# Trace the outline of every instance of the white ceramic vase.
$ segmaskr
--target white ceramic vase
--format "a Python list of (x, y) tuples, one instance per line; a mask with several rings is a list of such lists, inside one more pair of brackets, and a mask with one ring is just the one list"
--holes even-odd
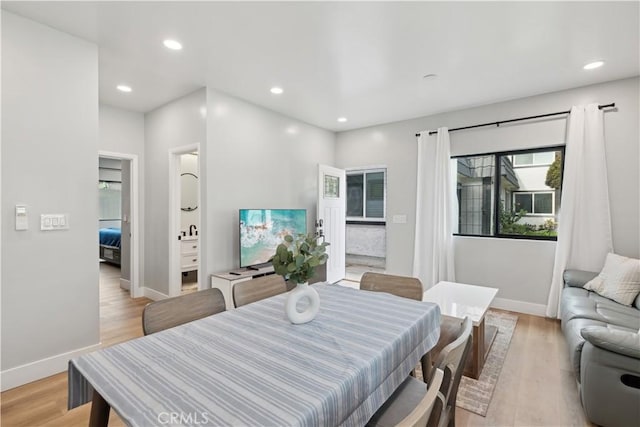
[[(319, 295), (316, 290), (309, 286), (307, 281), (306, 283), (298, 283), (294, 289), (289, 292), (285, 305), (285, 312), (289, 320), (294, 324), (299, 324), (306, 323), (314, 319), (319, 310), (320, 300)], [(308, 305), (304, 311), (297, 311), (297, 303), (304, 298), (308, 298)]]

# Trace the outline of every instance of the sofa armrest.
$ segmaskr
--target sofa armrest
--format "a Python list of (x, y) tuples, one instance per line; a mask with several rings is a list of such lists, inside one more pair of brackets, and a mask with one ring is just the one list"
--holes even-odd
[(590, 326), (582, 329), (581, 332), (582, 337), (596, 347), (634, 358), (640, 359), (640, 333), (628, 331), (612, 330), (602, 326)]
[(602, 426), (637, 426), (640, 414), (638, 404), (638, 398), (640, 391), (640, 364), (638, 359), (599, 348), (586, 341), (582, 350), (580, 380), (581, 401), (587, 417), (592, 423)]
[(588, 282), (594, 278), (598, 275), (598, 273), (579, 270), (574, 270), (568, 269), (563, 272), (563, 278), (565, 286), (576, 287), (582, 287)]

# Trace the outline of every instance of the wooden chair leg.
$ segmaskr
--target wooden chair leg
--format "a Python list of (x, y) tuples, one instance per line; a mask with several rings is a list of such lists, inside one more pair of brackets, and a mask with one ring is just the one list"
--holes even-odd
[(93, 392), (91, 408), (91, 413), (89, 423), (89, 427), (107, 427), (108, 423), (110, 410), (110, 406), (98, 392), (94, 390)]
[(427, 384), (430, 377), (432, 367), (431, 354), (432, 353), (428, 352), (421, 359), (421, 365), (423, 377), (423, 381)]

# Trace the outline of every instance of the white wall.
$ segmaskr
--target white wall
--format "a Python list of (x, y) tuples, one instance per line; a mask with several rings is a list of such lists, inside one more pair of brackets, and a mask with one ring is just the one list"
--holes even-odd
[[(420, 131), (445, 126), (450, 128), (504, 119), (566, 110), (575, 105), (593, 102), (602, 103), (616, 102), (617, 111), (605, 113), (605, 130), (614, 248), (617, 253), (635, 257), (640, 256), (640, 216), (638, 183), (639, 137), (638, 108), (639, 78), (632, 78), (490, 105), (340, 133), (336, 136), (336, 165), (344, 167), (372, 164), (386, 164), (388, 173), (387, 194), (387, 217), (392, 218), (394, 214), (407, 214), (407, 224), (387, 223), (387, 269), (388, 273), (411, 274), (414, 242), (417, 144), (415, 134)], [(555, 242), (502, 239), (457, 237), (455, 241), (456, 249), (456, 279), (462, 282), (499, 287), (498, 297), (539, 305), (546, 304), (555, 248)], [(451, 133), (452, 155), (463, 155), (562, 144), (565, 137), (566, 119), (550, 119)]]
[(238, 221), (238, 209), (243, 208), (307, 208), (307, 222), (309, 230), (313, 230), (316, 217), (318, 163), (333, 165), (335, 134), (213, 90), (208, 89), (207, 121), (206, 178), (207, 196), (205, 200), (208, 214), (202, 217), (207, 230), (201, 241), (206, 237), (208, 252), (208, 273), (238, 268), (239, 264)]
[[(106, 151), (129, 154), (134, 154), (142, 157), (144, 153), (145, 132), (144, 125), (144, 115), (141, 113), (129, 111), (103, 104), (99, 104), (99, 150)], [(142, 163), (140, 160), (140, 167), (142, 167)]]
[[(98, 175), (98, 51), (95, 45), (2, 10), (2, 248), (2, 294), (1, 309), (2, 341), (1, 350), (2, 388), (6, 389), (66, 369), (69, 356), (99, 344), (98, 256), (98, 237), (96, 231), (98, 208), (96, 186)], [(64, 231), (39, 231), (39, 216), (43, 213), (68, 213), (70, 228)], [(17, 232), (14, 227), (14, 206), (25, 203), (28, 207), (29, 230)]]
[[(144, 287), (144, 240), (145, 222), (144, 218), (145, 174), (144, 148), (145, 126), (144, 117), (142, 113), (128, 111), (103, 104), (99, 104), (99, 150), (108, 152), (132, 155), (138, 156), (138, 180), (139, 240), (139, 249), (140, 253), (138, 270), (139, 274), (140, 285)], [(130, 217), (130, 203), (123, 201), (130, 197), (129, 190), (130, 161), (124, 161), (123, 166), (123, 197), (122, 212)], [(125, 260), (129, 259), (131, 242), (126, 239), (130, 225), (123, 222), (121, 225), (123, 234), (121, 252), (121, 257)], [(121, 266), (121, 277), (126, 280), (131, 280), (128, 262), (123, 262)]]
[[(145, 206), (145, 226), (146, 230), (144, 259), (145, 265), (145, 286), (165, 295), (169, 295), (169, 180), (170, 176), (169, 165), (169, 151), (175, 147), (201, 143), (201, 155), (204, 155), (207, 131), (206, 112), (206, 89), (201, 89), (167, 104), (145, 115)], [(206, 190), (202, 176), (206, 170), (200, 170), (201, 186), (201, 201)], [(201, 243), (201, 251), (203, 258), (207, 248)], [(204, 218), (207, 211), (203, 209), (201, 214)]]

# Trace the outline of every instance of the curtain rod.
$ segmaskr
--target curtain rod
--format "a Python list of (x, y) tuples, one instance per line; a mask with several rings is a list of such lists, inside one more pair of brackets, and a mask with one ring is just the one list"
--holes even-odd
[[(520, 121), (548, 117), (558, 115), (569, 114), (570, 110), (558, 112), (539, 115), (524, 117), (506, 120), (473, 125), (469, 126), (461, 127), (457, 128), (449, 129), (449, 133), (450, 132), (475, 128), (495, 125), (499, 127), (501, 124)], [(615, 103), (611, 103), (607, 104), (598, 106), (599, 109), (610, 108), (615, 107)], [(429, 135), (437, 134), (437, 131), (429, 131)], [(420, 133), (416, 133), (416, 137), (420, 137)]]

